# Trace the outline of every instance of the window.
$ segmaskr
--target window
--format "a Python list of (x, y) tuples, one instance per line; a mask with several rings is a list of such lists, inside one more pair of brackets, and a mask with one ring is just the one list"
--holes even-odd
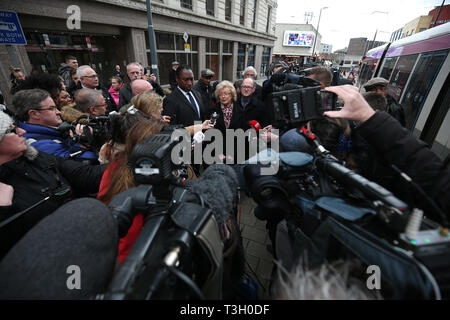
[(194, 9), (192, 7), (192, 0), (180, 0), (180, 4), (182, 8), (190, 9), (190, 10)]
[(246, 0), (241, 0), (240, 5), (240, 23), (241, 25), (245, 25), (245, 12)]
[(249, 45), (248, 53), (248, 57), (247, 66), (254, 66), (255, 62), (255, 59), (256, 45)]
[(404, 97), (402, 103), (405, 112), (406, 128), (413, 129), (429, 91), (430, 90), (439, 71), (443, 63), (447, 56), (448, 52), (440, 52), (438, 53), (424, 54), (419, 60), (412, 76)]
[(232, 47), (232, 42), (230, 41), (225, 41), (224, 39), (223, 44), (223, 53), (232, 53), (233, 48)]
[(261, 76), (268, 75), (268, 73), (270, 58), (271, 48), (269, 47), (263, 47), (262, 59), (260, 73)]
[(215, 5), (215, 1), (213, 0), (206, 0), (206, 13), (209, 15), (214, 16), (215, 14), (215, 10), (214, 10)]
[(242, 74), (246, 66), (245, 65), (245, 60), (246, 44), (244, 43), (239, 43), (238, 48), (237, 68), (237, 75), (236, 73), (237, 79), (242, 79), (243, 75), (244, 74)]
[(392, 95), (397, 101), (399, 101), (405, 88), (407, 82), (418, 56), (417, 54), (413, 55), (400, 57), (398, 62), (392, 74), (391, 80), (388, 86), (388, 94)]
[(389, 80), (398, 57), (390, 57), (392, 58), (387, 58), (385, 63), (384, 64), (380, 77)]
[[(194, 78), (198, 79), (198, 37), (194, 36), (189, 36), (188, 42), (190, 45), (190, 52), (185, 52), (183, 34), (173, 34), (169, 33), (155, 32), (156, 41), (158, 58), (158, 67), (160, 71), (160, 84), (164, 85), (169, 83), (168, 75), (174, 61), (178, 61), (182, 64), (186, 64), (191, 67), (194, 74)], [(147, 48), (148, 58), (150, 53), (150, 52)], [(150, 57), (148, 61), (151, 61)]]
[(256, 27), (256, 21), (257, 5), (257, 0), (254, 0), (253, 14), (252, 23), (252, 28), (255, 29)]
[(230, 22), (231, 22), (232, 5), (232, 1), (230, 0), (225, 0), (225, 19)]

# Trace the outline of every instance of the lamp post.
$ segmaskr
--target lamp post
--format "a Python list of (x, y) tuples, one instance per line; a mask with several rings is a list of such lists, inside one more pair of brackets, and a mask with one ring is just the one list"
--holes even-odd
[[(376, 37), (379, 30), (378, 31), (378, 27), (375, 32), (375, 34), (372, 43), (372, 48), (369, 48), (369, 40), (367, 40), (367, 41), (363, 55), (363, 58), (366, 55), (367, 51), (373, 48), (374, 46)], [(390, 14), (388, 12), (378, 11), (374, 11), (370, 14), (372, 15), (376, 13), (386, 14), (386, 15)]]
[(320, 25), (321, 16), (322, 12), (323, 9), (327, 9), (329, 7), (322, 7), (320, 10), (319, 18), (315, 36), (313, 48), (312, 52), (312, 56), (314, 56), (314, 53), (317, 40), (319, 27)]
[(148, 28), (149, 44), (150, 48), (151, 64), (152, 73), (154, 74), (156, 78), (158, 83), (160, 82), (159, 76), (158, 65), (157, 55), (156, 44), (155, 35), (152, 21), (151, 4), (151, 0), (146, 0), (147, 8)]

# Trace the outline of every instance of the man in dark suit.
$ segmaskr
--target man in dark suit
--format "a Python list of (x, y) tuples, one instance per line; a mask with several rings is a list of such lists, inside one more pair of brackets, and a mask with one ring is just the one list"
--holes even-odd
[(192, 70), (187, 65), (180, 65), (176, 71), (176, 76), (177, 86), (170, 95), (166, 96), (163, 103), (163, 114), (171, 117), (171, 125), (176, 125), (180, 124), (186, 127), (194, 124), (194, 121), (204, 121), (208, 115), (203, 104), (202, 99), (200, 94), (192, 89), (194, 82), (194, 78)]

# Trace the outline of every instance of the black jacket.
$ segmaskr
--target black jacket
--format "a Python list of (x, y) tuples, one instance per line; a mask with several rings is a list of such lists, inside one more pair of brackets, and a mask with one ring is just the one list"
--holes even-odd
[[(427, 144), (413, 136), (409, 131), (402, 127), (398, 121), (384, 112), (378, 112), (357, 129), (358, 133), (373, 147), (380, 158), (390, 165), (394, 165), (411, 177), (424, 191), (427, 195), (433, 199), (442, 210), (450, 218), (450, 181), (450, 172), (444, 168), (443, 163)], [(412, 188), (408, 189), (397, 174), (393, 182), (393, 191), (396, 196), (408, 202), (413, 201), (417, 207), (424, 209), (426, 215), (441, 222), (440, 218), (437, 214), (417, 191)]]
[[(130, 83), (125, 83), (122, 87), (119, 92), (119, 104), (118, 109), (127, 104), (130, 103), (133, 96)], [(160, 96), (164, 97), (165, 95), (162, 88), (161, 87), (158, 83), (149, 81), (153, 88), (153, 91), (160, 95)]]
[[(3, 164), (0, 167), (0, 182), (13, 186), (14, 190), (13, 202), (11, 206), (0, 206), (0, 219), (4, 221), (17, 213), (29, 208), (41, 201), (43, 202), (1, 229), (1, 232), (7, 232), (10, 236), (10, 245), (44, 217), (50, 214), (67, 201), (77, 197), (86, 196), (97, 193), (105, 166), (98, 166), (86, 165), (79, 162), (56, 157), (40, 151), (37, 158), (31, 161), (23, 156)], [(43, 200), (48, 196), (49, 200)], [(2, 243), (1, 247), (5, 248)]]
[[(105, 88), (99, 84), (95, 89), (101, 91), (106, 104), (107, 104), (107, 113), (111, 112), (112, 111), (117, 111), (117, 107), (113, 99), (108, 91), (109, 90)], [(81, 80), (77, 83), (76, 90), (79, 90), (83, 88), (81, 84)]]
[(207, 85), (200, 80), (199, 79), (193, 87), (193, 90), (196, 90), (201, 95), (203, 102), (203, 106), (207, 109), (211, 109), (212, 103), (212, 90), (213, 90), (211, 85)]
[(172, 93), (165, 97), (163, 104), (163, 115), (167, 115), (171, 117), (171, 125), (182, 125), (186, 127), (194, 124), (194, 121), (204, 121), (209, 115), (207, 110), (203, 105), (202, 99), (200, 94), (196, 90), (191, 90), (200, 108), (200, 118), (197, 113), (197, 112), (183, 93), (177, 87)]

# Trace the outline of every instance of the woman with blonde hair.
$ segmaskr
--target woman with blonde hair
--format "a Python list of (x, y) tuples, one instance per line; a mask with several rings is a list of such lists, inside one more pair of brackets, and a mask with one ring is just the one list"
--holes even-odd
[(220, 129), (223, 133), (227, 129), (234, 129), (233, 123), (237, 115), (235, 104), (237, 100), (237, 94), (236, 90), (234, 86), (231, 82), (226, 80), (222, 81), (216, 86), (215, 95), (217, 103), (212, 112), (216, 112), (219, 116), (217, 120), (215, 128)]
[(141, 114), (147, 118), (156, 121), (161, 121), (165, 123), (170, 123), (170, 117), (166, 116), (161, 116), (163, 109), (163, 98), (156, 93), (152, 92), (144, 92), (139, 94), (132, 98), (131, 103), (135, 110), (133, 108), (129, 108), (129, 113), (133, 113), (133, 111)]

